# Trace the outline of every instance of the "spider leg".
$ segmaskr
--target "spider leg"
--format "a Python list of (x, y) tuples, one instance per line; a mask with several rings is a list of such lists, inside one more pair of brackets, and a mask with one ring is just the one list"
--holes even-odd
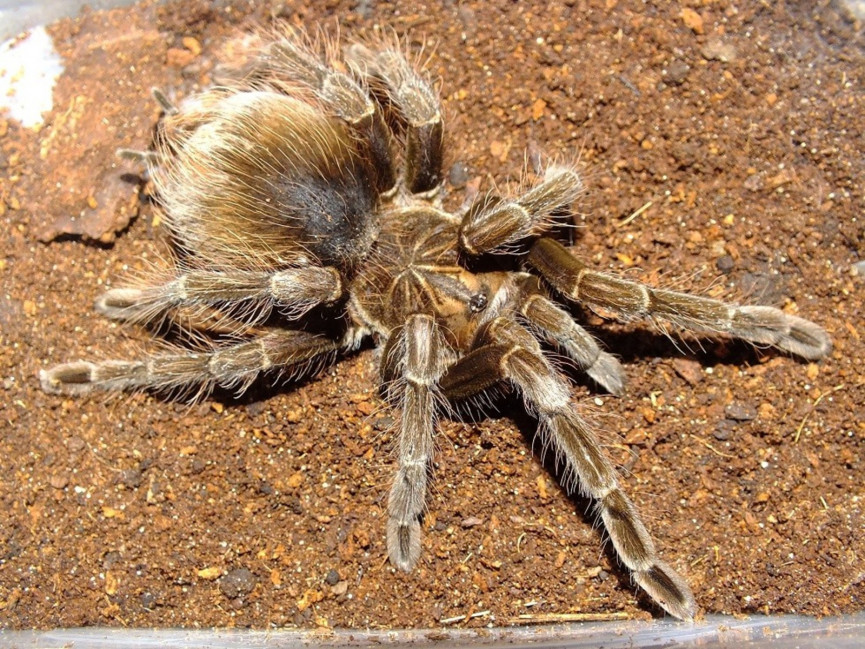
[(421, 534), (419, 518), (423, 511), (426, 495), (429, 468), (433, 452), (433, 438), (437, 408), (440, 397), (437, 384), (446, 367), (446, 344), (433, 317), (415, 313), (407, 318), (405, 325), (392, 333), (384, 350), (382, 374), (386, 377), (396, 377), (388, 386), (389, 397), (401, 404), (402, 409), (398, 439), (398, 467), (389, 496), (387, 532), (387, 547), (391, 563), (408, 572), (416, 563), (421, 553)]
[(189, 390), (198, 385), (197, 396), (202, 396), (217, 386), (242, 392), (263, 372), (276, 369), (295, 371), (300, 374), (315, 360), (338, 350), (340, 346), (336, 341), (302, 331), (276, 329), (246, 341), (201, 352), (185, 350), (154, 355), (144, 359), (127, 361), (113, 360), (94, 362), (80, 361), (63, 364), (40, 372), (41, 386), (46, 392), (60, 394), (83, 394), (96, 390), (111, 391), (149, 389), (168, 392)]
[(774, 307), (729, 304), (715, 299), (655, 288), (594, 270), (571, 254), (569, 249), (550, 239), (540, 238), (531, 248), (526, 261), (558, 292), (573, 301), (610, 310), (626, 318), (662, 318), (683, 329), (712, 334), (722, 333), (760, 345), (771, 345), (809, 360), (819, 359), (829, 353), (833, 344), (824, 329), (812, 322), (786, 313)]
[(565, 462), (566, 472), (576, 477), (583, 492), (595, 500), (606, 529), (620, 558), (632, 573), (636, 582), (669, 613), (681, 619), (692, 620), (696, 609), (694, 597), (684, 579), (659, 558), (651, 538), (633, 504), (620, 488), (615, 470), (603, 453), (600, 442), (585, 422), (574, 411), (568, 386), (549, 363), (533, 336), (513, 320), (501, 317), (490, 323), (480, 346), (449, 367), (439, 384), (445, 396), (456, 399), (470, 398), (500, 380), (510, 380), (523, 395), (527, 408), (537, 416), (541, 437), (553, 445)]
[(459, 233), (459, 243), (462, 249), (472, 255), (510, 252), (512, 247), (529, 236), (541, 234), (550, 227), (553, 215), (559, 210), (569, 207), (583, 191), (582, 179), (572, 166), (554, 166), (547, 169), (543, 181), (517, 198), (507, 199), (491, 192), (478, 197), (464, 216)]
[(153, 323), (180, 309), (193, 312), (198, 308), (203, 313), (214, 307), (226, 306), (228, 313), (247, 326), (266, 320), (274, 307), (291, 319), (299, 318), (313, 307), (338, 300), (343, 295), (343, 285), (339, 272), (332, 267), (305, 266), (269, 272), (234, 269), (219, 271), (204, 269), (188, 269), (180, 271), (161, 284), (114, 288), (105, 293), (96, 301), (96, 310), (113, 319), (142, 324)]
[(155, 151), (130, 149), (126, 148), (120, 148), (116, 150), (116, 154), (119, 158), (137, 163), (143, 165), (147, 169), (157, 166), (159, 161), (158, 155)]
[[(381, 194), (386, 194), (395, 188), (396, 176), (391, 148), (391, 135), (378, 104), (370, 99), (365, 89), (349, 75), (335, 69), (326, 63), (304, 35), (295, 33), (276, 40), (269, 45), (263, 57), (265, 64), (274, 77), (271, 81), (283, 81), (304, 86), (312, 91), (316, 98), (331, 112), (346, 123), (355, 136), (355, 144), (361, 148), (372, 165), (376, 190)], [(292, 94), (292, 87), (282, 89), (288, 94)]]
[(443, 124), (439, 98), (427, 80), (407, 61), (403, 53), (399, 51), (397, 42), (386, 43), (379, 49), (373, 50), (360, 43), (353, 44), (346, 52), (346, 58), (356, 75), (373, 89), (373, 96), (382, 96), (395, 111), (395, 117), (406, 129), (404, 186), (413, 194), (437, 195), (442, 181), (443, 147)]
[(527, 294), (521, 299), (518, 310), (538, 337), (554, 345), (576, 364), (578, 369), (586, 373), (595, 381), (612, 394), (620, 396), (625, 392), (625, 375), (624, 370), (616, 358), (601, 348), (595, 338), (584, 328), (575, 322), (571, 315), (545, 296), (536, 278), (532, 276), (524, 290)]
[[(124, 148), (118, 148), (115, 153), (116, 156), (122, 159), (131, 161), (144, 166), (146, 171), (145, 178), (149, 178), (149, 171), (159, 164), (159, 157), (156, 151), (150, 150), (143, 150)], [(161, 89), (155, 87), (151, 89), (151, 94), (153, 98), (167, 116), (176, 116), (179, 112), (178, 108), (172, 103)]]
[(175, 105), (160, 88), (154, 87), (151, 90), (151, 95), (153, 98), (159, 105), (165, 114), (170, 115), (175, 115), (179, 112), (177, 107)]

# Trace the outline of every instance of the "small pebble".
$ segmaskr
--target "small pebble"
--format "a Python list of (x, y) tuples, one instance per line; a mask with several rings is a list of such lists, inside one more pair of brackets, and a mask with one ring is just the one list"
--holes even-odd
[(339, 582), (332, 587), (332, 593), (337, 596), (344, 595), (348, 590), (348, 581), (344, 580)]
[(665, 80), (670, 84), (675, 85), (679, 85), (686, 80), (691, 68), (684, 62), (678, 59), (674, 59), (666, 69)]
[(271, 484), (264, 480), (259, 483), (258, 488), (259, 492), (264, 495), (273, 495), (275, 492), (275, 488)]
[(325, 582), (329, 585), (334, 586), (339, 583), (341, 579), (339, 573), (335, 569), (331, 569), (327, 574), (325, 578)]
[(304, 513), (304, 509), (300, 500), (297, 496), (281, 494), (278, 504), (297, 516)]
[(713, 432), (713, 437), (719, 441), (726, 441), (730, 439), (733, 433), (733, 428), (735, 424), (729, 420), (720, 421)]
[(246, 411), (250, 416), (255, 417), (261, 414), (268, 409), (268, 404), (264, 401), (257, 401), (246, 405)]
[(701, 49), (701, 53), (704, 58), (708, 60), (717, 60), (725, 63), (735, 60), (737, 56), (737, 51), (735, 46), (718, 38), (710, 38)]
[(394, 427), (395, 423), (395, 418), (388, 416), (381, 416), (383, 417), (378, 417), (372, 421), (372, 425), (375, 430), (380, 431), (389, 431)]
[(235, 600), (249, 594), (254, 588), (257, 582), (256, 576), (249, 570), (245, 568), (238, 568), (232, 570), (219, 580), (219, 586), (222, 593), (230, 600)]
[(59, 490), (65, 488), (69, 483), (69, 477), (65, 474), (57, 474), (52, 476), (49, 480), (49, 484), (54, 488)]
[(130, 489), (139, 487), (142, 482), (142, 471), (136, 468), (134, 469), (127, 469), (122, 471), (119, 475), (119, 482)]
[(749, 421), (755, 419), (757, 415), (757, 410), (753, 406), (746, 404), (732, 403), (725, 407), (725, 416), (728, 420), (739, 421)]
[(116, 551), (110, 551), (105, 554), (102, 560), (102, 566), (104, 570), (111, 570), (115, 566), (121, 562), (123, 557), (120, 552)]
[(725, 274), (731, 272), (735, 265), (735, 262), (730, 255), (725, 255), (716, 260), (716, 266), (719, 271)]
[(459, 161), (451, 165), (448, 176), (448, 182), (452, 187), (457, 188), (463, 187), (469, 179), (468, 167), (463, 162)]
[(695, 385), (703, 379), (703, 369), (701, 364), (696, 360), (684, 358), (677, 358), (672, 361), (673, 370), (690, 385)]

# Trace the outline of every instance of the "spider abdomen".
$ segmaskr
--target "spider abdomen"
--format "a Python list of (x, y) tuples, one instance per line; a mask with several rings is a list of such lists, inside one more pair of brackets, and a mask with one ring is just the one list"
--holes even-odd
[[(206, 264), (224, 264), (242, 268), (316, 262), (349, 270), (368, 252), (374, 238), (375, 226), (373, 215), (378, 199), (374, 186), (372, 166), (360, 153), (345, 124), (304, 101), (272, 91), (249, 91), (212, 97), (205, 112), (195, 116), (203, 121), (184, 137), (166, 137), (163, 157), (168, 163), (156, 169), (153, 177), (166, 207), (169, 224), (190, 252), (199, 256)], [(165, 129), (168, 134), (185, 132), (182, 124), (168, 124)]]

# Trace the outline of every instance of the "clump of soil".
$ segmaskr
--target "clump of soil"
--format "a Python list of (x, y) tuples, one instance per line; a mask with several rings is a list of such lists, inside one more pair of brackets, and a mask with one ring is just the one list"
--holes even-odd
[(351, 33), (387, 24), (430, 56), (429, 70), (440, 79), (448, 127), (452, 205), (460, 205), (464, 185), (507, 189), (527, 161), (580, 158), (590, 191), (580, 207), (577, 247), (590, 263), (649, 282), (780, 307), (825, 325), (836, 345), (830, 357), (813, 365), (734, 342), (679, 341), (638, 325), (609, 324), (590, 314), (586, 320), (626, 365), (630, 391), (619, 399), (579, 385), (574, 396), (603, 431), (628, 491), (645, 516), (665, 558), (690, 580), (703, 612), (831, 615), (863, 609), (865, 594), (862, 475), (865, 440), (862, 321), (865, 278), (853, 265), (864, 257), (863, 27), (829, 5), (813, 11), (803, 3), (574, 1), (542, 8), (511, 2), (451, 2), (419, 8), (416, 2), (212, 3), (187, 0), (82, 14), (49, 27), (67, 66), (55, 90), (55, 109), (37, 132), (0, 120), (0, 216), (3, 220), (0, 379), (0, 622), (5, 627), (142, 626), (430, 627), (457, 622), (507, 625), (520, 617), (580, 613), (643, 618), (658, 614), (607, 550), (585, 501), (567, 496), (532, 442), (532, 422), (505, 402), (489, 419), (441, 422), (421, 565), (407, 576), (387, 564), (384, 537), (386, 496), (393, 468), (388, 435), (394, 415), (379, 398), (375, 352), (367, 349), (299, 385), (258, 391), (238, 401), (224, 395), (190, 407), (151, 396), (60, 398), (39, 391), (38, 369), (71, 359), (131, 356), (147, 337), (93, 316), (91, 304), (109, 283), (152, 262), (160, 252), (158, 216), (140, 199), (136, 168), (113, 157), (117, 147), (147, 149), (159, 112), (148, 91), (157, 86), (179, 99), (208, 85), (242, 33), (275, 20)]

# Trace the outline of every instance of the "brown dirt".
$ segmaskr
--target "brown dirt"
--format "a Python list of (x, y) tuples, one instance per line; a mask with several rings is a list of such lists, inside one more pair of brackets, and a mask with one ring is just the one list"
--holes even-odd
[(148, 396), (66, 399), (41, 393), (38, 369), (61, 361), (129, 354), (145, 337), (93, 316), (91, 304), (106, 285), (154, 256), (160, 228), (124, 177), (131, 167), (112, 157), (117, 146), (146, 147), (158, 112), (147, 96), (152, 85), (185, 95), (208, 83), (217, 60), (231, 55), (227, 39), (275, 17), (308, 26), (338, 24), (345, 35), (382, 22), (428, 47), (432, 73), (441, 76), (453, 163), (461, 162), (483, 187), (517, 177), (525, 156), (580, 157), (591, 189), (582, 207), (580, 249), (598, 268), (623, 269), (633, 278), (780, 306), (825, 325), (836, 345), (826, 361), (812, 365), (736, 343), (679, 344), (635, 326), (596, 327), (607, 344), (626, 361), (630, 392), (620, 400), (579, 386), (576, 395), (606, 432), (612, 457), (627, 468), (624, 481), (669, 561), (690, 579), (703, 612), (835, 614), (862, 610), (865, 596), (862, 474), (865, 441), (862, 321), (865, 280), (851, 265), (864, 257), (865, 118), (863, 28), (824, 2), (814, 15), (807, 2), (750, 3), (727, 0), (654, 4), (631, 0), (575, 0), (543, 9), (506, 1), (419, 5), (415, 1), (247, 4), (188, 1), (85, 14), (50, 28), (69, 66), (55, 89), (56, 109), (39, 133), (0, 121), (0, 216), (3, 220), (0, 377), (0, 627), (45, 627), (78, 625), (428, 627), (477, 612), (470, 625), (507, 624), (520, 614), (607, 613), (642, 618), (657, 614), (602, 545), (584, 501), (568, 497), (533, 449), (530, 422), (507, 408), (480, 423), (442, 421), (421, 566), (411, 574), (398, 573), (385, 561), (384, 504), (392, 469), (386, 410), (377, 392), (374, 351), (366, 350), (301, 385), (262, 391), (242, 400), (212, 399), (191, 407)]

